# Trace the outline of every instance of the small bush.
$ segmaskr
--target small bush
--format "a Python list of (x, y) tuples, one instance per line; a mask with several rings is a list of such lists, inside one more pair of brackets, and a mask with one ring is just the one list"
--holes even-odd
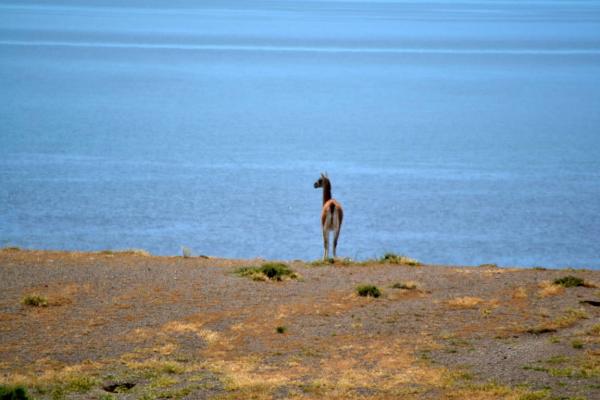
[(588, 335), (595, 336), (600, 336), (600, 323), (596, 323), (598, 324), (593, 325), (587, 332)]
[(31, 399), (27, 394), (26, 389), (21, 386), (8, 386), (0, 385), (0, 400), (27, 400)]
[(583, 342), (579, 340), (576, 339), (571, 342), (573, 348), (576, 349), (582, 349), (584, 346)]
[(279, 263), (266, 263), (261, 266), (260, 271), (264, 274), (270, 279), (274, 279), (279, 280), (285, 276), (290, 276), (294, 274), (293, 272), (287, 265)]
[(403, 255), (399, 255), (394, 253), (389, 252), (384, 254), (384, 255), (379, 261), (383, 263), (398, 264), (413, 266), (418, 266), (423, 265), (419, 261)]
[(22, 250), (20, 247), (14, 246), (8, 246), (10, 247), (5, 247), (0, 249), (0, 251), (13, 252), (18, 252)]
[(364, 297), (370, 296), (376, 298), (380, 297), (381, 293), (379, 289), (375, 286), (371, 285), (361, 285), (356, 288), (357, 294)]
[(94, 377), (83, 375), (77, 375), (75, 374), (70, 376), (63, 382), (64, 386), (64, 390), (68, 392), (78, 392), (82, 393), (90, 390), (98, 383)]
[(276, 332), (280, 334), (284, 334), (287, 330), (288, 329), (284, 326), (279, 326), (276, 328)]
[(565, 289), (562, 285), (552, 283), (549, 281), (543, 281), (538, 284), (538, 286), (540, 289), (538, 292), (539, 297), (544, 297), (555, 296), (564, 293)]
[(38, 307), (47, 307), (48, 305), (48, 299), (45, 297), (39, 295), (33, 294), (32, 295), (28, 295), (22, 300), (22, 304), (29, 306)]
[(584, 280), (580, 278), (570, 275), (560, 278), (554, 280), (553, 284), (561, 285), (565, 287), (571, 287), (584, 286)]
[(281, 263), (266, 263), (259, 267), (242, 267), (235, 271), (236, 274), (240, 276), (249, 277), (257, 281), (263, 281), (270, 280), (281, 281), (285, 279), (295, 279), (299, 276), (285, 264)]

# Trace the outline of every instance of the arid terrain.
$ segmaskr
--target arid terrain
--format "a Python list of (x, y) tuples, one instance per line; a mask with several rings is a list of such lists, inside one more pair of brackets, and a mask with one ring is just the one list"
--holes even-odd
[[(119, 252), (77, 253), (5, 249), (0, 252), (0, 381), (5, 386), (23, 385), (31, 397), (46, 399), (264, 399), (372, 398), (381, 399), (600, 399), (600, 271), (501, 268), (491, 265), (468, 267), (410, 265), (396, 259), (357, 263), (338, 261), (334, 264), (286, 262), (297, 276), (276, 281), (257, 274), (236, 273), (240, 267), (261, 266), (266, 260), (230, 260), (201, 257), (155, 257), (139, 251)], [(382, 292), (378, 298), (357, 295), (358, 285), (374, 285)], [(568, 287), (552, 282), (569, 275), (583, 280), (582, 286)]]

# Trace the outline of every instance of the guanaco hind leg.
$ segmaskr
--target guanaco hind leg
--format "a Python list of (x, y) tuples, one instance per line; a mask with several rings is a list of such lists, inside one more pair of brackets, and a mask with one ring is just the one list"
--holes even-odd
[(323, 235), (324, 251), (323, 261), (328, 261), (329, 241), (329, 232), (327, 228), (328, 227), (323, 227)]

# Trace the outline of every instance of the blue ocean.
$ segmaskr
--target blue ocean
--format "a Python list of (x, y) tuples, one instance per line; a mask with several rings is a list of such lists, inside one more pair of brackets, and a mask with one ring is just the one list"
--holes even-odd
[(327, 172), (345, 215), (337, 255), (363, 261), (393, 251), (431, 264), (600, 268), (600, 1), (557, 1), (249, 0), (143, 0), (0, 0), (0, 245), (42, 249), (87, 250), (139, 248), (161, 255), (180, 255), (184, 246), (194, 253), (224, 257), (315, 260), (323, 256), (320, 226), (321, 192), (312, 187), (321, 172)]

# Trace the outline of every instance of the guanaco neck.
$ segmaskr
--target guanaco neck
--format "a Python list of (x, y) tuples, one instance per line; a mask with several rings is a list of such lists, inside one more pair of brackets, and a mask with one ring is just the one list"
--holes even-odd
[(331, 191), (331, 184), (329, 180), (328, 179), (324, 179), (323, 184), (323, 205), (332, 198)]

